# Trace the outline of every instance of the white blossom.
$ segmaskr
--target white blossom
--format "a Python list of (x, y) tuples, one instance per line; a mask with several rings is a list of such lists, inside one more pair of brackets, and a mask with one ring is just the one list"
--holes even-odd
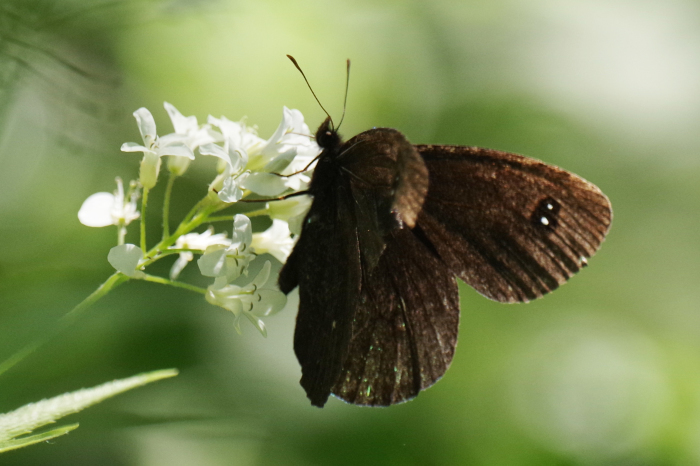
[[(212, 226), (202, 233), (190, 233), (179, 237), (176, 242), (170, 249), (184, 249), (199, 250), (203, 252), (210, 246), (218, 245), (227, 246), (231, 245), (231, 240), (226, 237), (226, 233), (221, 233), (215, 234)], [(179, 252), (179, 256), (171, 268), (170, 277), (172, 280), (176, 280), (180, 273), (189, 262), (193, 260), (194, 254), (190, 251)]]
[(203, 276), (212, 277), (224, 277), (227, 283), (238, 278), (241, 274), (246, 274), (248, 265), (256, 256), (251, 246), (252, 240), (252, 226), (249, 218), (241, 213), (234, 216), (234, 224), (232, 237), (229, 245), (216, 244), (208, 246), (202, 256), (198, 261), (198, 265)]
[(95, 227), (101, 227), (111, 225), (119, 225), (126, 226), (141, 215), (138, 211), (137, 202), (139, 194), (137, 189), (132, 190), (128, 199), (125, 196), (123, 185), (121, 178), (117, 177), (115, 180), (117, 184), (117, 188), (114, 193), (100, 192), (91, 195), (84, 201), (78, 213), (79, 221), (86, 226)]
[[(289, 189), (301, 189), (309, 183), (309, 175), (303, 173), (288, 177), (278, 174), (292, 174), (306, 167), (311, 160), (321, 151), (310, 134), (308, 126), (304, 122), (301, 112), (284, 107), (282, 121), (271, 138), (266, 141), (258, 137), (255, 129), (242, 122), (236, 123), (222, 117), (218, 119), (210, 116), (208, 122), (221, 130), (221, 138), (224, 142), (223, 148), (215, 144), (210, 144), (200, 147), (200, 152), (207, 155), (214, 155), (225, 161), (227, 156), (230, 160), (228, 171), (214, 182), (211, 188), (219, 193), (219, 198), (225, 202), (236, 202), (242, 198), (245, 189), (263, 196), (277, 196)], [(238, 165), (235, 160), (238, 153), (240, 158)]]
[[(164, 107), (169, 115), (176, 135), (184, 136), (182, 142), (193, 151), (200, 146), (215, 142), (215, 138), (211, 131), (210, 124), (199, 126), (195, 116), (184, 117), (172, 104), (164, 101)], [(188, 157), (176, 156), (168, 158), (168, 167), (171, 172), (179, 176), (183, 175), (189, 166), (192, 159)]]
[(303, 220), (308, 212), (312, 201), (312, 197), (305, 195), (292, 197), (283, 200), (271, 202), (268, 205), (267, 215), (271, 218), (287, 221), (290, 231), (297, 236), (301, 234), (301, 228)]
[(257, 254), (269, 253), (282, 263), (286, 261), (292, 250), (294, 243), (291, 237), (288, 223), (282, 220), (273, 219), (273, 223), (268, 229), (263, 232), (253, 234), (252, 246)]
[[(264, 171), (288, 175), (304, 170), (319, 153), (320, 149), (305, 122), (302, 114), (299, 110), (283, 107), (283, 119), (273, 135), (269, 140), (263, 152), (276, 154), (267, 164)], [(305, 189), (310, 179), (308, 171), (289, 177), (283, 178), (286, 187), (295, 190)]]
[(236, 318), (234, 324), (236, 331), (241, 334), (240, 319), (243, 315), (260, 331), (263, 336), (267, 335), (266, 327), (261, 318), (268, 316), (280, 311), (286, 303), (286, 296), (280, 291), (274, 288), (265, 286), (269, 277), (271, 265), (267, 260), (260, 272), (249, 284), (242, 287), (230, 284), (222, 277), (217, 278), (213, 284), (207, 288), (206, 298), (208, 302), (228, 310), (233, 313)]
[(172, 133), (158, 138), (156, 131), (156, 125), (152, 115), (147, 109), (142, 107), (133, 113), (143, 140), (143, 145), (131, 142), (124, 143), (120, 149), (125, 152), (143, 152), (144, 156), (141, 162), (140, 169), (140, 181), (143, 187), (149, 189), (155, 186), (160, 168), (160, 157), (167, 155), (186, 157), (190, 159), (194, 159), (194, 155), (189, 147), (185, 143), (186, 137)]

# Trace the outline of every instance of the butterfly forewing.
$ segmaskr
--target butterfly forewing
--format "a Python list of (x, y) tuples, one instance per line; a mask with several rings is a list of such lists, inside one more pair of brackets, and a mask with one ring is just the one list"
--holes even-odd
[(325, 196), (316, 196), (304, 223), (301, 236), (287, 262), (280, 272), (279, 283), (281, 291), (288, 293), (297, 285), (299, 286), (299, 305), (294, 338), (294, 350), (302, 368), (301, 383), (313, 405), (323, 406), (338, 378), (342, 365), (346, 358), (353, 319), (359, 299), (361, 285), (360, 252), (355, 219), (349, 187), (340, 180), (337, 188)]
[(454, 146), (416, 146), (424, 159), (430, 174), (430, 189), (418, 221), (418, 227), (424, 232), (451, 270), (483, 295), (502, 302), (515, 302), (532, 300), (554, 289), (576, 273), (599, 248), (611, 224), (612, 212), (608, 199), (596, 186), (568, 172), (532, 159), (513, 154), (477, 148)]
[[(423, 160), (413, 145), (397, 130), (386, 128), (377, 128), (361, 133), (350, 140), (341, 148), (338, 159), (344, 171), (350, 174), (350, 181), (357, 190), (376, 191), (384, 197), (390, 208), (388, 212), (398, 213), (401, 221), (410, 227), (414, 225), (428, 190), (428, 172)], [(391, 227), (397, 226), (392, 222)], [(381, 212), (386, 214), (386, 209)]]

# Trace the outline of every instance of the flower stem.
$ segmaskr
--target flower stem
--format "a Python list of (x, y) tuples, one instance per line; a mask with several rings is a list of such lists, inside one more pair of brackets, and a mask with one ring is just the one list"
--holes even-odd
[(243, 212), (246, 216), (251, 217), (259, 216), (264, 215), (269, 215), (270, 211), (266, 206), (265, 208), (252, 211), (248, 212)]
[(191, 212), (192, 216), (188, 215), (189, 219), (182, 222), (173, 234), (163, 240), (146, 253), (146, 258), (153, 258), (162, 251), (163, 251), (176, 242), (177, 238), (190, 232), (199, 226), (207, 220), (209, 215), (221, 209), (219, 206), (210, 206), (200, 211), (202, 204), (203, 206), (207, 198), (205, 198), (199, 202)]
[(226, 216), (222, 216), (210, 217), (206, 219), (206, 222), (211, 223), (225, 221), (231, 222), (233, 219), (233, 215), (224, 215)]
[(170, 235), (169, 230), (169, 213), (171, 196), (174, 183), (177, 176), (170, 171), (166, 187), (164, 200), (163, 207), (163, 234), (162, 238), (165, 239)]
[(146, 248), (146, 210), (149, 192), (149, 188), (144, 187), (143, 190), (141, 210), (140, 229), (140, 244), (142, 251), (145, 257), (147, 251)]
[(165, 257), (170, 255), (179, 254), (185, 252), (191, 252), (197, 254), (202, 254), (204, 251), (197, 249), (192, 249), (183, 248), (179, 249), (159, 249), (157, 255), (152, 257), (148, 256), (149, 258), (143, 261), (140, 265), (141, 268), (145, 268), (149, 266), (155, 262)]
[(49, 333), (22, 348), (11, 356), (0, 363), (0, 375), (7, 371), (30, 355), (72, 324), (76, 319), (84, 311), (114, 288), (129, 280), (129, 277), (117, 272), (112, 275), (91, 294), (60, 319), (57, 324)]
[(185, 289), (191, 291), (202, 294), (206, 294), (207, 290), (203, 288), (198, 287), (182, 282), (170, 280), (165, 278), (151, 275), (147, 275), (143, 280), (161, 284), (168, 285), (176, 287)]
[(125, 236), (127, 232), (126, 226), (124, 225), (120, 222), (121, 223), (117, 226), (118, 228), (118, 245), (123, 245), (125, 240)]
[(75, 319), (85, 310), (104, 296), (113, 289), (125, 282), (129, 280), (129, 277), (119, 272), (115, 272), (91, 294), (61, 318), (61, 322), (68, 322)]
[(30, 355), (42, 345), (45, 341), (35, 341), (16, 352), (11, 356), (3, 361), (0, 365), (0, 375), (10, 369), (15, 365), (20, 362), (25, 358)]

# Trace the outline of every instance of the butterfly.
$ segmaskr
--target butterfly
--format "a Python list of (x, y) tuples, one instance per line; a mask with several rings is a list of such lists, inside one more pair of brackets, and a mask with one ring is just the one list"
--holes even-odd
[(451, 363), (457, 342), (459, 319), (458, 277), (486, 297), (503, 303), (528, 302), (552, 291), (581, 269), (599, 248), (612, 224), (611, 202), (595, 185), (563, 169), (520, 155), (475, 147), (440, 145), (413, 145), (397, 129), (373, 128), (343, 142), (329, 115), (314, 134), (321, 149), (307, 192), (313, 199), (297, 242), (279, 276), (279, 288), (286, 294), (299, 287), (299, 306), (294, 337), (294, 349), (302, 370), (301, 384), (312, 404), (322, 408), (331, 394), (355, 405), (385, 406), (408, 401), (442, 377)]

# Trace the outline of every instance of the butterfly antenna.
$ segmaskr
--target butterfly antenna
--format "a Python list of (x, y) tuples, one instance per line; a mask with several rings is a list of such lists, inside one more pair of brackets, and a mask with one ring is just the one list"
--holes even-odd
[(295, 59), (295, 58), (288, 54), (287, 56), (302, 75), (314, 97), (322, 109), (326, 114), (331, 121), (331, 125), (335, 128), (332, 118), (323, 106), (318, 98), (314, 92), (307, 78)]
[(350, 65), (350, 61), (348, 58), (347, 60), (346, 84), (346, 85), (342, 116), (339, 124), (337, 129), (335, 130), (338, 130), (342, 124), (343, 121), (345, 116), (346, 110), (347, 101), (349, 85)]

